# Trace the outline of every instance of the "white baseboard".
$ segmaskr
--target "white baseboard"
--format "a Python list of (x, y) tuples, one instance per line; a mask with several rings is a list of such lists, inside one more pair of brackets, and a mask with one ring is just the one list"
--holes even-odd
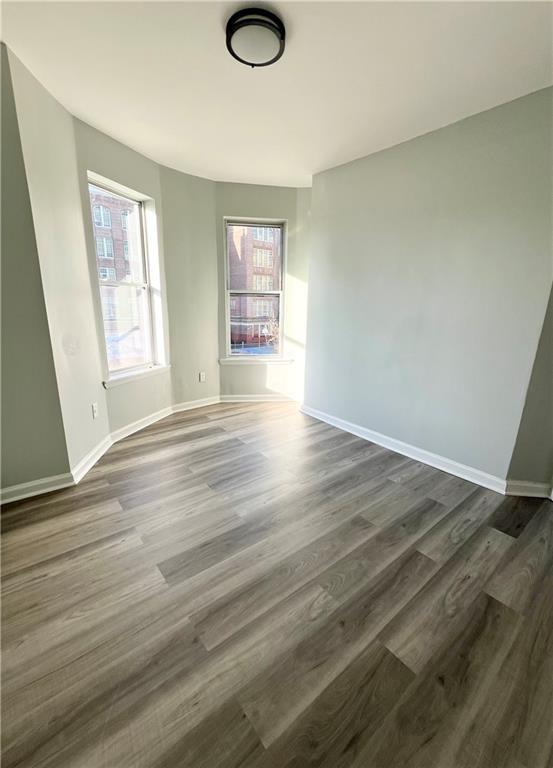
[(140, 419), (112, 432), (110, 436), (111, 438), (111, 443), (115, 443), (144, 428), (172, 414), (173, 409), (169, 406)]
[(7, 487), (1, 490), (1, 500), (3, 504), (16, 501), (52, 491), (59, 490), (74, 485), (74, 481), (72, 473), (65, 473)]
[(302, 412), (324, 422), (413, 459), (502, 494), (506, 493), (506, 480), (425, 450), (339, 418), (327, 414), (304, 404), (300, 407)]
[(242, 395), (220, 395), (220, 402), (291, 402), (292, 398), (288, 396), (277, 394), (265, 394), (261, 395), (257, 394), (246, 394)]
[(202, 407), (205, 407), (210, 405), (217, 404), (221, 402), (219, 394), (211, 397), (189, 401), (179, 403), (172, 406), (172, 412), (176, 413)]
[(508, 478), (506, 485), (506, 495), (523, 496), (553, 499), (553, 492), (550, 485), (547, 483), (538, 483), (525, 481), (509, 480)]
[[(543, 484), (506, 480), (403, 442), (323, 412), (303, 404), (300, 409), (306, 414), (401, 454), (502, 494), (543, 497), (553, 499), (553, 491), (547, 484)], [(170, 406), (113, 432), (103, 440), (72, 469), (71, 473), (49, 477), (9, 487), (2, 490), (2, 499), (4, 503), (63, 488), (78, 483), (112, 444), (173, 413), (199, 408), (223, 402), (279, 402), (292, 401), (292, 398), (277, 394), (251, 394), (249, 395), (222, 395), (185, 402)]]
[(101, 457), (111, 446), (113, 441), (110, 435), (109, 435), (99, 443), (72, 468), (71, 473), (75, 484), (77, 484), (87, 473)]
[(162, 409), (113, 432), (103, 439), (66, 474), (47, 477), (25, 483), (7, 487), (1, 490), (2, 504), (34, 496), (78, 484), (101, 457), (113, 444), (173, 413), (218, 403), (220, 402), (219, 396), (207, 398), (182, 403)]

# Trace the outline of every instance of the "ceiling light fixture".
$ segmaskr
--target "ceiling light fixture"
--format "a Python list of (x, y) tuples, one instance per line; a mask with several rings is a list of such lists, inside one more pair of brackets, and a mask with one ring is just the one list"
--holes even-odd
[(265, 9), (253, 8), (246, 8), (235, 13), (229, 18), (226, 28), (226, 43), (229, 53), (240, 62), (253, 68), (267, 66), (277, 61), (283, 55), (285, 44), (285, 26), (279, 17)]

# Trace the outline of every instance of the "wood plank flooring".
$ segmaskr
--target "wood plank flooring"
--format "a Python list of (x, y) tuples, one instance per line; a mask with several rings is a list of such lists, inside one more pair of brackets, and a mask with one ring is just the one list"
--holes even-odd
[(299, 413), (292, 403), (217, 405), (171, 416), (114, 445), (79, 486), (5, 506), (2, 517), (3, 768), (553, 768), (553, 502), (507, 498), (381, 448)]

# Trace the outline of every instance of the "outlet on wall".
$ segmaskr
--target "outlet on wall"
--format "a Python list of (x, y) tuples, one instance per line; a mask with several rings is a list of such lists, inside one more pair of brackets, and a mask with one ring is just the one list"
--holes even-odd
[(98, 417), (98, 404), (99, 403), (95, 402), (91, 404), (92, 412), (92, 418), (95, 419)]
[(205, 383), (206, 381), (206, 375), (205, 371), (200, 371), (199, 374), (199, 382), (201, 383)]

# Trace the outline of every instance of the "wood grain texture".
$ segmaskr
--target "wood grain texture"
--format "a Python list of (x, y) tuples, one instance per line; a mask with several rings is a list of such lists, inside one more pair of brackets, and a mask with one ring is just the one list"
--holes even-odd
[(22, 768), (366, 768), (474, 768), (549, 768), (553, 763), (553, 503), (530, 500), (509, 500), (307, 417), (289, 403), (216, 405), (168, 417), (115, 444), (77, 487), (9, 504), (2, 514), (2, 643), (3, 767)]
[(476, 533), (465, 545), (414, 598), (409, 605), (382, 634), (382, 643), (415, 672), (420, 672), (429, 660), (440, 652), (443, 647), (464, 623), (473, 603), (480, 595), (486, 584), (512, 544), (512, 539), (501, 532), (488, 528)]
[(520, 612), (524, 612), (531, 602), (535, 592), (540, 589), (545, 574), (551, 569), (553, 561), (553, 518), (549, 502), (544, 502), (519, 537), (512, 551), (512, 555), (498, 572), (486, 589), (490, 595)]
[(488, 521), (502, 501), (502, 497), (491, 491), (480, 488), (470, 493), (463, 501), (456, 505), (440, 524), (430, 531), (428, 535), (421, 540), (417, 546), (419, 551), (438, 562), (445, 562), (479, 529)]

